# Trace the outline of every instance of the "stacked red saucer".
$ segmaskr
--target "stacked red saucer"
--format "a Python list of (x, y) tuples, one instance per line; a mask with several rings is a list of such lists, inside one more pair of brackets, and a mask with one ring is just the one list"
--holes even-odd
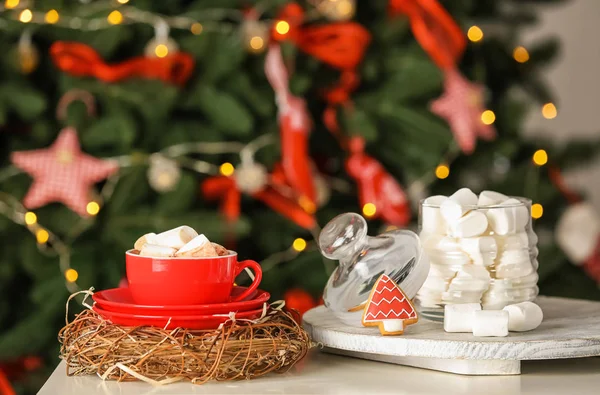
[[(268, 303), (270, 296), (268, 292), (260, 290), (255, 291), (241, 301), (209, 304), (169, 305), (144, 305), (135, 303), (131, 294), (130, 288), (116, 288), (94, 293), (92, 297), (95, 302), (93, 309), (103, 317), (118, 325), (131, 326), (149, 325), (169, 329), (180, 327), (191, 329), (215, 329), (221, 324), (231, 319), (231, 313), (235, 313), (235, 319), (255, 319), (260, 317), (263, 312), (264, 305)], [(232, 299), (246, 291), (247, 287), (233, 287), (231, 295)]]

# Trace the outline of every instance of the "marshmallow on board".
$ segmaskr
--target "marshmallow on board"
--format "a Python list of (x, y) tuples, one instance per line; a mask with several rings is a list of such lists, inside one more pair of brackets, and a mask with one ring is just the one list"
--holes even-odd
[(527, 301), (520, 303), (507, 306), (502, 309), (507, 312), (509, 316), (508, 327), (509, 331), (528, 331), (537, 328), (541, 323), (543, 319), (543, 313), (540, 307), (536, 304), (532, 302)]
[(509, 312), (502, 310), (482, 310), (478, 311), (475, 311), (473, 319), (472, 332), (474, 336), (483, 337), (503, 337), (508, 335)]
[(447, 332), (472, 332), (475, 311), (481, 311), (481, 305), (477, 303), (465, 303), (463, 304), (446, 304), (444, 307), (444, 330)]

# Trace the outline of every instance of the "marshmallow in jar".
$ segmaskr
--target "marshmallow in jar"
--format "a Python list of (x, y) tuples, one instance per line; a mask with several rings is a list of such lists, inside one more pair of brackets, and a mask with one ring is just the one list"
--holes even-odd
[(430, 258), (429, 275), (417, 295), (417, 305), (425, 317), (440, 320), (443, 316), (443, 306), (447, 304), (481, 303), (484, 309), (501, 309), (507, 305), (532, 300), (538, 295), (537, 280), (537, 237), (533, 231), (530, 211), (532, 202), (528, 199), (511, 197), (492, 191), (484, 191), (477, 195), (467, 188), (462, 188), (450, 196), (433, 196), (421, 201), (419, 221), (420, 238), (425, 252)]

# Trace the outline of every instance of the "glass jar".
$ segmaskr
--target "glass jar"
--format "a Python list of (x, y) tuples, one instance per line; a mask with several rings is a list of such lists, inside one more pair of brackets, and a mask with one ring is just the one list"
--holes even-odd
[(385, 273), (401, 287), (407, 297), (412, 299), (423, 284), (429, 272), (428, 258), (423, 254), (419, 238), (415, 233), (407, 230), (394, 230), (372, 237), (367, 235), (367, 223), (363, 217), (354, 213), (346, 213), (336, 217), (325, 226), (319, 236), (319, 247), (323, 256), (329, 259), (338, 260), (339, 264), (329, 279), (323, 294), (325, 305), (338, 319), (347, 324), (360, 327), (362, 314), (360, 307), (366, 303), (373, 287), (379, 277)]
[(415, 302), (421, 314), (429, 319), (442, 320), (444, 304), (481, 303), (483, 309), (501, 309), (507, 305), (535, 299), (538, 293), (537, 280), (538, 256), (537, 237), (532, 228), (531, 211), (531, 201), (524, 198), (513, 198), (507, 203), (496, 205), (466, 207), (471, 211), (478, 211), (485, 215), (487, 227), (483, 232), (467, 237), (456, 237), (463, 232), (457, 230), (456, 224), (447, 224), (440, 212), (440, 205), (421, 202), (419, 216), (419, 232), (422, 246), (430, 261), (430, 269), (427, 279), (418, 293)]

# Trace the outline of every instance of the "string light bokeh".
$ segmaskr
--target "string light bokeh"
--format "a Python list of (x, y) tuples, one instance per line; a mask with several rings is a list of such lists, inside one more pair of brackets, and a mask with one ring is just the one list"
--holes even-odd
[(482, 40), (484, 36), (484, 34), (482, 30), (479, 26), (473, 25), (468, 29), (467, 34), (468, 39), (472, 42), (478, 42)]
[(529, 59), (529, 54), (526, 48), (522, 46), (519, 46), (514, 49), (513, 54), (513, 58), (519, 63), (524, 63), (528, 61)]

